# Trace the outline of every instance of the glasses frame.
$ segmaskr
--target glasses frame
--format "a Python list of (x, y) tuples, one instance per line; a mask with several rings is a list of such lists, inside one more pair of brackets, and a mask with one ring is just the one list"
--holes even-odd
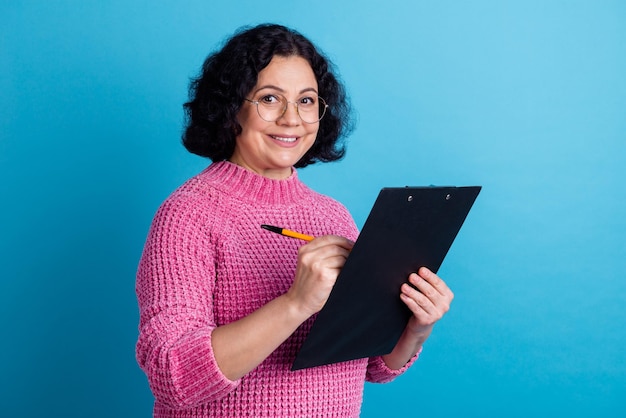
[(298, 102), (292, 102), (287, 100), (287, 98), (282, 95), (278, 94), (273, 94), (271, 95), (284, 98), (285, 104), (279, 116), (272, 120), (265, 119), (261, 114), (259, 110), (260, 100), (253, 100), (246, 98), (243, 99), (255, 105), (257, 110), (257, 113), (261, 119), (267, 122), (275, 122), (284, 116), (288, 108), (289, 104), (294, 104), (296, 108), (296, 112), (302, 121), (307, 124), (314, 124), (320, 122), (323, 117), (324, 117), (329, 106), (326, 102), (321, 96), (316, 96), (323, 106), (320, 106), (321, 112), (321, 116), (319, 116), (318, 120), (314, 122), (309, 122), (303, 119), (299, 111), (299, 106)]

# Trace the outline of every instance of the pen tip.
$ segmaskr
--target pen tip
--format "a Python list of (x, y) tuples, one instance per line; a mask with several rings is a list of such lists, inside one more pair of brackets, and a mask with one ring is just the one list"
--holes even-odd
[(283, 229), (275, 226), (264, 224), (262, 224), (261, 227), (262, 228), (272, 232), (279, 233), (281, 233)]

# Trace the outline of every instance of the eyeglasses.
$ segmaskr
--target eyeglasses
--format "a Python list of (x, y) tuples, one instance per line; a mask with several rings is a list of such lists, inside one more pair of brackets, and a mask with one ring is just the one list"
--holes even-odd
[(257, 100), (251, 100), (246, 98), (245, 100), (255, 105), (259, 116), (264, 120), (268, 122), (274, 122), (281, 118), (286, 112), (288, 104), (292, 103), (296, 106), (296, 110), (302, 121), (308, 124), (313, 124), (319, 122), (325, 114), (328, 106), (322, 98), (316, 95), (308, 96), (299, 99), (295, 102), (290, 102), (283, 96), (279, 94), (269, 94), (263, 96)]

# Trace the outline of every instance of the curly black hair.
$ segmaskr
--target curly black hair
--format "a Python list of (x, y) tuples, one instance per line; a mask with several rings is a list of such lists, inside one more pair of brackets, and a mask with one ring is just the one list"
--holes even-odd
[(203, 65), (199, 77), (192, 79), (189, 88), (189, 101), (185, 103), (186, 125), (182, 139), (184, 147), (190, 152), (217, 161), (229, 159), (234, 152), (236, 137), (243, 131), (236, 118), (245, 98), (256, 84), (259, 72), (267, 66), (274, 56), (298, 56), (307, 60), (311, 66), (318, 83), (318, 93), (329, 106), (325, 116), (321, 121), (316, 139), (313, 145), (294, 166), (303, 167), (318, 162), (329, 162), (341, 159), (345, 153), (344, 138), (348, 136), (354, 126), (350, 104), (344, 87), (335, 74), (332, 62), (326, 57), (306, 38), (295, 30), (277, 24), (264, 24), (253, 27), (242, 27), (226, 42), (222, 49), (208, 56)]

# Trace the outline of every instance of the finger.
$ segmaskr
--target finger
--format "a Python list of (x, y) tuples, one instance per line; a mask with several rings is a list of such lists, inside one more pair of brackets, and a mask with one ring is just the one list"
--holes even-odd
[(333, 276), (333, 282), (340, 270), (344, 265), (349, 253), (346, 249), (334, 245), (321, 247), (314, 250), (300, 252), (298, 259), (298, 270), (302, 272), (308, 271), (321, 278), (322, 277), (328, 278)]
[(402, 298), (401, 299), (413, 314), (413, 315), (418, 316), (423, 310), (419, 305), (416, 300), (415, 300), (406, 294), (407, 293), (402, 292), (400, 296)]
[(424, 296), (429, 300), (434, 302), (435, 301), (443, 296), (431, 283), (421, 276), (415, 273), (409, 274), (409, 282)]
[(337, 237), (323, 236), (315, 239), (299, 248), (299, 258), (306, 263), (313, 263), (328, 258), (340, 256), (345, 261), (351, 250), (352, 246), (352, 242), (342, 237)]
[(452, 291), (447, 290), (450, 293), (442, 294), (426, 280), (417, 274), (414, 273), (409, 276), (409, 281), (415, 288), (414, 290), (422, 295), (410, 294), (423, 309), (430, 314), (441, 317), (444, 313), (448, 311), (453, 297)]
[(406, 283), (401, 288), (401, 295), (403, 300), (415, 315), (421, 315), (425, 314), (430, 315), (437, 312), (435, 304), (431, 300), (419, 290), (418, 290)]
[(339, 254), (334, 256), (329, 256), (319, 260), (321, 268), (336, 270), (340, 270), (345, 264), (347, 257), (348, 256), (343, 254)]
[(452, 298), (452, 292), (445, 282), (441, 278), (426, 267), (421, 267), (418, 271), (418, 275), (427, 282), (439, 293), (445, 297)]
[(432, 325), (443, 317), (447, 311), (449, 305), (445, 304), (438, 305), (434, 304), (422, 294), (409, 286), (408, 284), (404, 284), (401, 299), (412, 313), (417, 325)]
[(354, 245), (354, 242), (344, 237), (335, 235), (325, 235), (316, 238), (306, 245), (308, 246), (312, 246), (315, 248), (326, 246), (338, 246), (348, 250), (351, 250)]
[(437, 312), (429, 301), (418, 296), (416, 297), (410, 297), (406, 294), (402, 292), (401, 297), (402, 301), (407, 307), (411, 312), (414, 318), (418, 324), (426, 324), (435, 323), (437, 316)]

